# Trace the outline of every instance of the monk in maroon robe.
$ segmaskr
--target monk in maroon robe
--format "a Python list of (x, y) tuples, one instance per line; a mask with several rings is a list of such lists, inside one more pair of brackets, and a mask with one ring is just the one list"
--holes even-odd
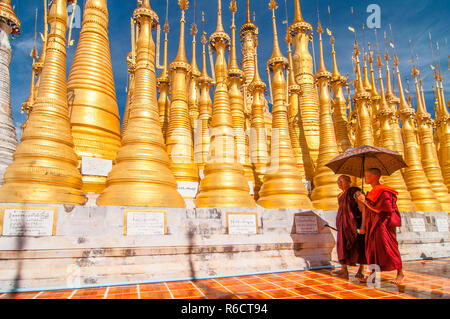
[(339, 188), (343, 191), (338, 198), (339, 207), (336, 220), (337, 236), (337, 241), (336, 245), (338, 258), (341, 265), (341, 269), (337, 271), (332, 272), (332, 275), (348, 278), (348, 266), (360, 265), (359, 269), (355, 277), (359, 279), (364, 278), (364, 264), (366, 263), (365, 252), (365, 236), (358, 234), (358, 230), (361, 226), (362, 222), (362, 212), (358, 206), (358, 202), (355, 195), (362, 191), (356, 187), (351, 187), (351, 180), (349, 176), (343, 175), (337, 180)]
[(372, 265), (378, 265), (382, 271), (390, 271), (397, 270), (397, 278), (391, 282), (397, 284), (401, 284), (405, 278), (402, 269), (402, 263), (396, 236), (396, 227), (401, 227), (401, 217), (396, 203), (398, 193), (390, 187), (380, 184), (381, 173), (379, 169), (370, 169), (365, 172), (365, 181), (374, 188), (366, 196), (359, 194), (358, 198), (366, 207), (365, 215), (366, 223), (366, 237), (365, 244), (367, 264)]

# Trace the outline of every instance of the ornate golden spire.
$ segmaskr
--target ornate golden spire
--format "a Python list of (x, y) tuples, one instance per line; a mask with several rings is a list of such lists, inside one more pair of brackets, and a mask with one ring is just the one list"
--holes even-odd
[(424, 171), (418, 149), (415, 123), (414, 119), (415, 115), (415, 111), (411, 108), (406, 99), (403, 89), (399, 68), (399, 60), (394, 52), (394, 64), (396, 68), (397, 78), (399, 88), (400, 104), (399, 113), (403, 124), (402, 129), (403, 137), (405, 145), (405, 162), (409, 166), (405, 168), (403, 173), (406, 184), (416, 207), (419, 211), (430, 212), (442, 211), (442, 208), (438, 199), (433, 191)]
[(126, 130), (128, 124), (130, 109), (132, 104), (132, 100), (134, 96), (135, 76), (135, 68), (136, 64), (135, 57), (132, 52), (129, 52), (127, 56), (128, 71), (129, 77), (128, 81), (127, 96), (122, 125), (122, 136), (123, 136)]
[(164, 41), (164, 53), (162, 71), (160, 75), (157, 79), (157, 85), (159, 92), (158, 105), (160, 122), (164, 140), (166, 140), (169, 122), (170, 112), (170, 107), (171, 103), (169, 95), (170, 88), (170, 84), (171, 80), (169, 75), (168, 60), (168, 35), (169, 31), (168, 14), (168, 0), (167, 0), (166, 19), (164, 26), (164, 32), (165, 36)]
[(53, 44), (48, 48), (42, 73), (38, 95), (34, 108), (22, 137), (22, 143), (18, 146), (14, 156), (14, 161), (7, 169), (4, 178), (6, 183), (0, 190), (0, 201), (14, 203), (44, 203), (77, 205), (84, 204), (86, 200), (81, 190), (82, 185), (81, 176), (77, 168), (77, 157), (73, 149), (73, 142), (70, 127), (67, 100), (65, 58), (66, 60), (66, 37), (68, 15), (66, 0), (54, 0), (48, 18), (51, 28), (48, 42)]
[(107, 187), (96, 202), (100, 206), (127, 206), (150, 207), (165, 207), (184, 208), (185, 204), (183, 199), (177, 191), (176, 181), (169, 167), (169, 160), (165, 148), (158, 115), (156, 92), (155, 52), (155, 44), (152, 37), (152, 29), (158, 24), (158, 16), (150, 7), (149, 0), (144, 0), (142, 4), (135, 9), (134, 18), (140, 27), (136, 48), (135, 94), (130, 111), (130, 115), (127, 129), (123, 137), (122, 146), (118, 154), (115, 165), (109, 175), (107, 181)]
[[(71, 110), (71, 123), (75, 149), (80, 162), (83, 157), (94, 158), (100, 158), (114, 161), (121, 144), (120, 119), (117, 103), (110, 55), (108, 33), (108, 13), (106, 0), (87, 0), (85, 6), (83, 23), (77, 48), (70, 72), (67, 85), (69, 106)], [(105, 188), (106, 178), (97, 176), (83, 175), (83, 192), (99, 193)], [(101, 80), (98, 79), (98, 74), (102, 75)]]
[(371, 92), (372, 90), (372, 85), (369, 78), (368, 68), (367, 61), (367, 53), (364, 53), (364, 66), (363, 68), (364, 72), (364, 76), (363, 85), (365, 89), (367, 92)]
[(229, 83), (229, 89), (230, 105), (232, 116), (233, 128), (236, 139), (238, 153), (240, 162), (244, 167), (246, 177), (249, 182), (253, 182), (254, 181), (252, 168), (249, 160), (246, 159), (246, 144), (245, 123), (244, 102), (244, 98), (242, 94), (241, 87), (245, 79), (245, 75), (238, 65), (236, 49), (236, 35), (235, 14), (237, 10), (236, 1), (232, 0), (230, 4), (230, 10), (232, 13), (232, 23), (231, 27), (232, 33), (232, 40), (230, 58), (230, 62), (228, 67)]
[(188, 95), (186, 91), (186, 81), (190, 66), (186, 59), (184, 42), (185, 20), (185, 11), (188, 7), (189, 1), (185, 0), (180, 0), (178, 3), (182, 11), (180, 26), (180, 36), (178, 52), (176, 59), (169, 65), (172, 72), (172, 100), (170, 110), (170, 117), (167, 135), (167, 149), (170, 160), (171, 169), (178, 181), (191, 182), (198, 182), (198, 168), (194, 161), (194, 152), (191, 122), (189, 116)]
[(380, 110), (380, 103), (381, 97), (378, 92), (375, 77), (375, 73), (373, 65), (374, 60), (373, 57), (373, 53), (370, 49), (370, 43), (369, 45), (369, 61), (370, 65), (371, 83), (371, 90), (370, 94), (372, 115), (371, 117), (373, 132), (374, 142), (375, 146), (379, 146), (381, 142), (380, 141), (380, 122), (377, 115)]
[[(380, 93), (380, 110), (376, 115), (380, 122), (380, 146), (393, 150), (395, 149), (394, 135), (391, 124), (392, 122), (392, 118), (395, 117), (394, 111), (390, 108), (386, 100), (384, 85), (382, 75), (382, 60), (378, 50), (377, 56), (379, 73)], [(397, 204), (400, 211), (416, 211), (416, 207), (412, 201), (410, 193), (408, 191), (401, 171), (397, 171), (390, 176), (383, 176), (383, 182), (393, 188), (398, 192), (399, 192)]]
[(332, 170), (325, 165), (330, 161), (339, 155), (334, 128), (332, 121), (331, 108), (331, 99), (329, 86), (332, 75), (326, 68), (324, 60), (322, 35), (323, 31), (319, 18), (318, 26), (320, 58), (320, 63), (316, 77), (320, 94), (319, 93), (320, 116), (320, 143), (319, 154), (314, 177), (314, 188), (312, 192), (311, 197), (313, 204), (316, 209), (331, 210), (336, 210), (338, 206), (336, 199), (341, 192), (336, 182), (336, 176)]
[(253, 97), (251, 124), (250, 137), (250, 146), (249, 144), (251, 161), (253, 165), (255, 173), (255, 183), (254, 187), (255, 193), (255, 199), (259, 199), (259, 191), (262, 185), (265, 172), (266, 172), (266, 168), (269, 162), (269, 157), (267, 137), (265, 128), (264, 109), (264, 96), (267, 86), (261, 79), (259, 74), (257, 57), (255, 55), (255, 76), (248, 88)]
[(196, 36), (198, 32), (197, 26), (195, 22), (195, 0), (194, 1), (194, 22), (191, 28), (191, 35), (193, 36), (192, 45), (192, 58), (190, 71), (189, 76), (188, 99), (189, 116), (191, 121), (191, 127), (195, 130), (197, 122), (199, 115), (199, 99), (200, 95), (198, 83), (198, 78), (202, 75), (197, 65), (196, 52)]
[(319, 101), (317, 89), (313, 72), (313, 59), (309, 51), (309, 44), (313, 36), (313, 29), (311, 24), (304, 21), (301, 13), (300, 2), (295, 0), (295, 17), (293, 23), (288, 27), (288, 31), (293, 38), (294, 48), (293, 65), (296, 81), (300, 85), (302, 93), (299, 99), (301, 119), (299, 124), (301, 129), (304, 133), (304, 143), (301, 143), (306, 175), (306, 179), (312, 181), (319, 150), (320, 140), (319, 127), (320, 123), (319, 116)]
[(337, 143), (339, 153), (342, 153), (352, 146), (349, 136), (348, 129), (347, 101), (346, 100), (343, 92), (343, 88), (347, 83), (347, 79), (339, 73), (337, 61), (336, 56), (335, 45), (334, 47), (335, 41), (334, 36), (331, 35), (332, 54), (333, 62), (333, 71), (331, 81), (331, 85), (333, 92), (332, 107), (334, 111), (333, 114), (333, 120)]
[(356, 146), (370, 145), (373, 146), (374, 142), (370, 112), (369, 102), (370, 100), (370, 93), (366, 92), (363, 85), (360, 67), (359, 52), (360, 54), (357, 41), (355, 41), (354, 48), (354, 53), (356, 60), (356, 65), (355, 94), (353, 98), (355, 105), (355, 110), (358, 117), (358, 126), (356, 130)]
[(305, 187), (302, 181), (302, 177), (296, 166), (296, 162), (294, 158), (289, 134), (287, 112), (286, 89), (286, 84), (284, 72), (288, 65), (288, 61), (280, 52), (278, 40), (275, 12), (277, 5), (276, 0), (271, 0), (268, 7), (272, 10), (272, 14), (274, 37), (274, 48), (272, 56), (267, 63), (268, 67), (273, 73), (272, 81), (273, 97), (273, 121), (272, 130), (273, 134), (272, 149), (269, 167), (259, 194), (258, 204), (268, 209), (285, 209), (292, 208), (311, 209), (312, 205)]
[[(217, 54), (215, 69), (216, 77), (216, 89), (214, 95), (214, 105), (213, 110), (211, 143), (209, 156), (204, 173), (205, 177), (200, 184), (199, 192), (195, 200), (196, 207), (255, 207), (256, 203), (249, 193), (250, 190), (245, 176), (243, 167), (239, 162), (233, 131), (232, 120), (227, 82), (227, 64), (225, 58), (225, 51), (229, 44), (230, 40), (229, 36), (223, 31), (221, 11), (221, 0), (218, 0), (218, 23), (216, 31), (210, 36), (210, 44), (214, 49)], [(228, 181), (224, 185), (223, 181)]]
[[(208, 156), (210, 144), (209, 124), (211, 120), (210, 109), (212, 109), (212, 103), (210, 95), (210, 90), (212, 86), (213, 79), (209, 77), (207, 69), (206, 49), (205, 47), (207, 43), (206, 33), (203, 31), (201, 41), (203, 46), (202, 59), (203, 64), (202, 67), (202, 74), (199, 79), (200, 95), (199, 107), (200, 107), (199, 121), (201, 122), (201, 128), (197, 128), (197, 133), (200, 129), (202, 131), (194, 135), (195, 136), (194, 147), (194, 154), (195, 160), (200, 170), (203, 170)], [(202, 13), (203, 30), (205, 21), (204, 17), (204, 13)]]
[(445, 184), (441, 169), (439, 164), (437, 152), (433, 140), (433, 131), (434, 123), (423, 102), (417, 78), (419, 72), (414, 65), (412, 74), (415, 80), (415, 84), (417, 103), (417, 111), (415, 118), (418, 124), (418, 133), (420, 145), (422, 166), (425, 173), (431, 186), (431, 188), (436, 197), (439, 201), (444, 211), (450, 211), (450, 196), (447, 188)]
[(288, 92), (289, 96), (288, 113), (289, 128), (291, 141), (295, 159), (297, 164), (296, 165), (300, 172), (302, 180), (305, 180), (305, 170), (303, 160), (302, 148), (300, 142), (300, 141), (303, 136), (303, 141), (305, 144), (304, 137), (300, 129), (300, 119), (299, 96), (301, 92), (301, 88), (296, 82), (294, 75), (292, 52), (291, 46), (292, 38), (289, 33), (286, 38), (286, 42), (288, 43), (288, 51), (289, 61), (288, 70), (289, 74), (288, 83)]

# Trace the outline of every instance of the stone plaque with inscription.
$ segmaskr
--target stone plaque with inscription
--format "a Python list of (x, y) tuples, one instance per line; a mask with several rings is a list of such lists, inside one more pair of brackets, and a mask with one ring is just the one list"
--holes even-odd
[(295, 215), (295, 225), (296, 233), (299, 234), (314, 234), (319, 232), (318, 225), (318, 217), (315, 215)]
[(112, 169), (112, 162), (111, 160), (95, 158), (86, 157), (82, 157), (81, 164), (81, 171), (82, 175), (99, 176), (107, 177), (109, 173)]
[(3, 219), (2, 228), (2, 236), (26, 236), (33, 237), (50, 236), (54, 235), (54, 226), (56, 221), (56, 217), (57, 212), (56, 208), (34, 208), (8, 207), (2, 209), (2, 215)]
[(125, 230), (125, 235), (129, 236), (146, 235), (166, 235), (166, 211), (133, 211), (129, 210), (125, 212), (126, 225)]
[(439, 233), (440, 232), (447, 232), (449, 231), (449, 227), (448, 218), (436, 218), (436, 225)]
[(193, 182), (184, 182), (178, 181), (177, 184), (177, 190), (181, 195), (183, 198), (188, 199), (193, 199), (197, 196), (199, 185), (199, 183)]
[(411, 218), (410, 221), (411, 221), (412, 231), (415, 232), (426, 232), (425, 221), (423, 218)]
[(239, 235), (239, 234), (252, 235), (256, 235), (258, 232), (257, 213), (251, 213), (248, 214), (244, 213), (228, 213), (227, 216), (228, 233), (232, 235), (234, 234)]

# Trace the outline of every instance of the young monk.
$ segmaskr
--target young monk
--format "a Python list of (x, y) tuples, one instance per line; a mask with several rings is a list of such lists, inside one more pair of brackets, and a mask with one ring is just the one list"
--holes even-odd
[(364, 235), (358, 234), (358, 230), (361, 226), (362, 220), (362, 213), (359, 207), (355, 194), (360, 193), (362, 190), (356, 187), (351, 187), (351, 180), (349, 176), (343, 175), (339, 177), (337, 182), (339, 187), (343, 192), (338, 197), (339, 208), (336, 220), (337, 234), (337, 252), (340, 265), (342, 269), (332, 272), (332, 275), (348, 278), (348, 266), (352, 266), (358, 264), (360, 265), (357, 274), (354, 276), (360, 280), (364, 279), (364, 264), (366, 264)]
[(381, 271), (388, 271), (397, 270), (397, 274), (396, 279), (390, 282), (398, 285), (402, 283), (404, 279), (404, 275), (402, 269), (402, 263), (397, 241), (396, 236), (396, 227), (401, 227), (401, 217), (396, 203), (398, 192), (387, 186), (380, 184), (381, 173), (379, 169), (373, 168), (365, 171), (365, 181), (374, 188), (365, 196), (359, 193), (358, 200), (366, 206), (366, 232), (365, 247), (367, 264), (374, 264), (379, 265)]

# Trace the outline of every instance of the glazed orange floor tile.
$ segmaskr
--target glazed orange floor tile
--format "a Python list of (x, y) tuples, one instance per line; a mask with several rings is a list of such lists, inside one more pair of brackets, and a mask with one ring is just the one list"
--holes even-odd
[(45, 291), (9, 293), (0, 294), (0, 299), (416, 299), (450, 299), (450, 257), (436, 260), (425, 260), (405, 262), (404, 267), (406, 277), (403, 284), (398, 286), (389, 282), (395, 278), (395, 272), (387, 272), (380, 275), (378, 288), (373, 288), (365, 283), (361, 283), (353, 277), (358, 267), (349, 267), (350, 275), (349, 279), (334, 277), (331, 274), (332, 269), (326, 269), (257, 275), (189, 281), (154, 283), (71, 290)]

